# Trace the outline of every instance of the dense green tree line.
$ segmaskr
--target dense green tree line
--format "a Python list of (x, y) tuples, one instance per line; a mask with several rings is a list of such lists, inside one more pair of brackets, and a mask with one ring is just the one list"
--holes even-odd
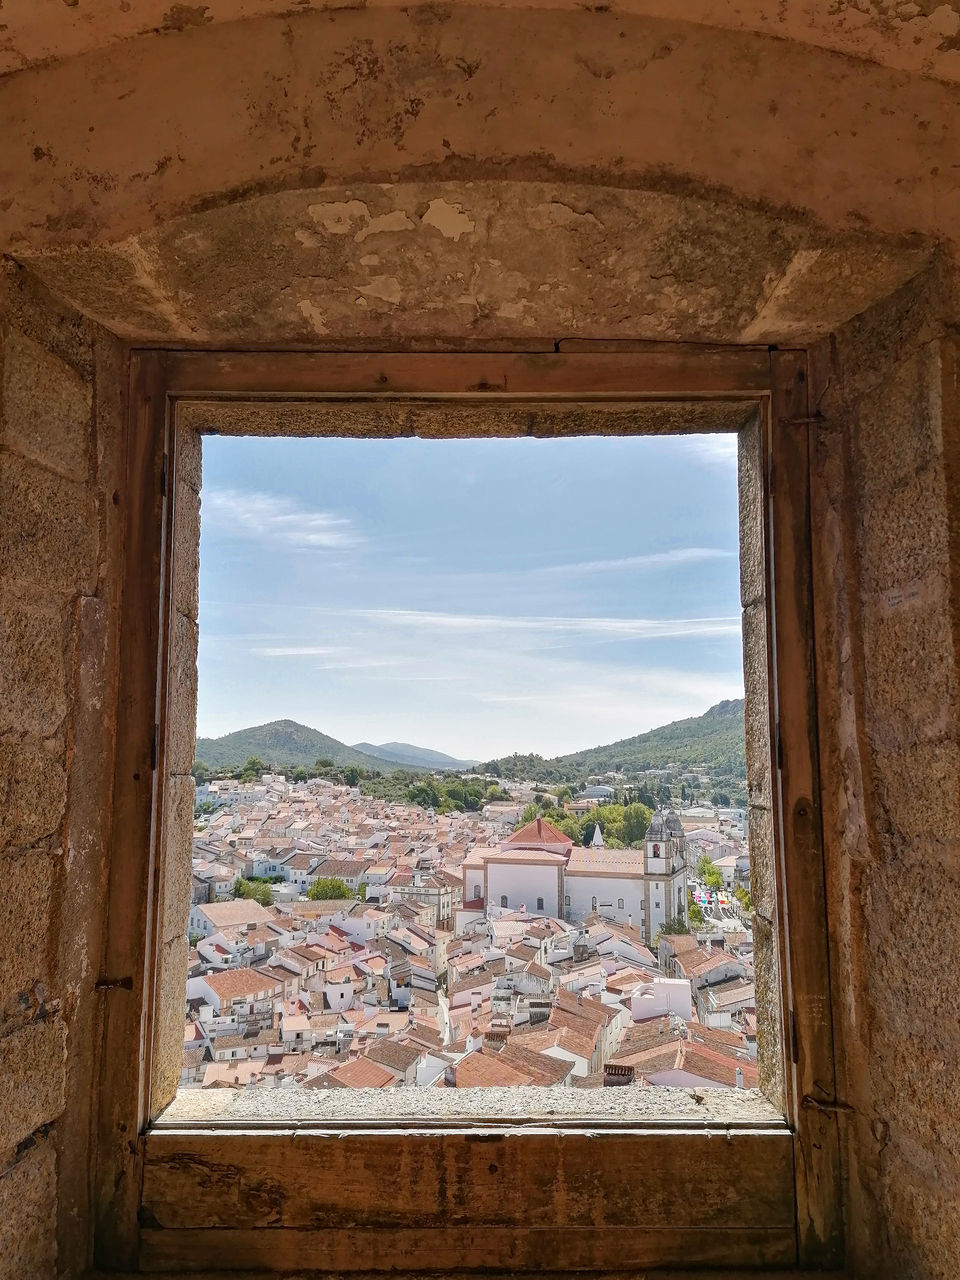
[(605, 845), (612, 848), (637, 847), (641, 845), (652, 815), (652, 808), (638, 802), (627, 804), (608, 804), (595, 807), (581, 817), (570, 814), (561, 814), (551, 800), (548, 806), (543, 801), (527, 805), (521, 817), (522, 824), (543, 816), (578, 845), (589, 845), (598, 825)]

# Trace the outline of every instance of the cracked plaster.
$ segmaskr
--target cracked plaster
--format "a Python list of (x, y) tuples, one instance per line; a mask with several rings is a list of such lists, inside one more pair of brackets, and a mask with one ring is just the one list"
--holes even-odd
[(492, 339), (529, 335), (761, 342), (826, 333), (916, 273), (926, 260), (926, 251), (913, 244), (825, 233), (799, 218), (789, 219), (694, 197), (575, 183), (364, 183), (271, 194), (197, 213), (114, 245), (62, 250), (30, 260), (37, 275), (63, 296), (125, 337), (161, 340), (172, 337), (221, 344), (244, 341), (304, 344), (327, 339), (425, 340), (440, 334)]

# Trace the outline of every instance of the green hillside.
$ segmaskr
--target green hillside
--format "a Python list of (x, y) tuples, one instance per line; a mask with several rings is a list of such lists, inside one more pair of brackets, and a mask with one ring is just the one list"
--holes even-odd
[(290, 765), (311, 768), (317, 759), (326, 759), (337, 765), (353, 765), (370, 770), (388, 771), (396, 766), (387, 761), (366, 755), (330, 736), (291, 720), (281, 720), (240, 730), (216, 738), (197, 738), (195, 757), (212, 769), (235, 768), (243, 764), (252, 756), (259, 757), (267, 766), (284, 767)]
[(614, 769), (629, 773), (675, 764), (682, 770), (701, 765), (711, 775), (741, 778), (745, 776), (744, 703), (742, 699), (719, 702), (702, 715), (678, 721), (627, 739), (550, 759), (534, 755), (513, 755), (481, 766), (489, 770), (494, 764), (504, 778), (534, 778), (546, 781), (576, 781)]
[(391, 742), (380, 744), (360, 742), (353, 744), (353, 749), (376, 758), (407, 767), (431, 770), (465, 770), (475, 767), (477, 760), (458, 759), (438, 751), (400, 742)]

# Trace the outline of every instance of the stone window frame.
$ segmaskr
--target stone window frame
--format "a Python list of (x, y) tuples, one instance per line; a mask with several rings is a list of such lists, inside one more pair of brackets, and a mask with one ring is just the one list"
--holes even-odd
[[(126, 488), (116, 496), (125, 524), (118, 734), (105, 962), (115, 974), (104, 1017), (103, 1063), (139, 1062), (138, 1071), (102, 1071), (94, 1174), (95, 1258), (100, 1267), (150, 1270), (211, 1266), (297, 1268), (319, 1247), (323, 1270), (369, 1268), (370, 1245), (391, 1225), (395, 1249), (386, 1265), (463, 1267), (462, 1232), (480, 1230), (476, 1268), (536, 1269), (548, 1237), (559, 1269), (665, 1266), (832, 1267), (842, 1263), (839, 1159), (818, 779), (811, 603), (810, 455), (817, 419), (810, 407), (807, 351), (640, 343), (576, 343), (546, 353), (377, 354), (131, 351)], [(684, 1091), (650, 1091), (653, 1113), (581, 1108), (547, 1119), (536, 1099), (463, 1106), (401, 1117), (373, 1106), (365, 1123), (341, 1114), (169, 1123), (160, 1116), (179, 1079), (184, 949), (178, 917), (184, 894), (184, 834), (191, 830), (201, 433), (399, 436), (541, 435), (676, 433), (706, 430), (739, 433), (741, 564), (751, 821), (758, 833), (758, 950), (765, 953), (767, 995), (774, 999), (760, 1081), (777, 1106), (733, 1106)], [(417, 1190), (417, 1203), (384, 1205), (385, 1218), (356, 1226), (348, 1197), (358, 1172)], [(293, 1152), (304, 1168), (335, 1170), (336, 1193), (283, 1177)], [(546, 1226), (530, 1221), (529, 1198), (536, 1187)], [(645, 1224), (636, 1224), (635, 1203), (649, 1206)], [(442, 1215), (458, 1205), (456, 1228)]]

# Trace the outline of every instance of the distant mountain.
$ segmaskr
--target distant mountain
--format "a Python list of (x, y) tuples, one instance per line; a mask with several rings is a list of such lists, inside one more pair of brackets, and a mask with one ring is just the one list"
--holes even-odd
[[(512, 755), (494, 762), (504, 778), (532, 777), (547, 781), (575, 781), (616, 768), (631, 772), (674, 764), (682, 768), (701, 765), (711, 774), (739, 778), (745, 777), (744, 702), (739, 699), (720, 702), (700, 716), (684, 719), (618, 742), (548, 759), (535, 755)], [(282, 720), (229, 733), (219, 738), (198, 738), (195, 757), (214, 769), (236, 767), (255, 755), (271, 766), (312, 766), (317, 759), (329, 759), (332, 763), (388, 772), (397, 768), (427, 770), (462, 770), (474, 767), (475, 761), (456, 759), (444, 753), (399, 742), (347, 744), (292, 720)]]
[(366, 755), (330, 736), (291, 720), (285, 719), (236, 731), (217, 738), (197, 738), (195, 757), (212, 769), (231, 768), (244, 764), (251, 756), (259, 757), (266, 765), (280, 767), (290, 765), (311, 768), (317, 759), (327, 759), (338, 765), (353, 765), (363, 768), (383, 771), (392, 767), (381, 758)]
[(548, 781), (570, 781), (616, 769), (632, 772), (674, 764), (683, 768), (702, 765), (710, 775), (745, 777), (744, 700), (736, 699), (718, 703), (700, 716), (683, 719), (627, 739), (549, 759), (528, 755), (507, 756), (495, 762), (504, 778), (532, 777)]
[(354, 744), (353, 749), (382, 760), (416, 768), (435, 769), (464, 770), (472, 768), (477, 764), (476, 760), (457, 759), (441, 752), (401, 742), (390, 742), (378, 745), (363, 742)]

